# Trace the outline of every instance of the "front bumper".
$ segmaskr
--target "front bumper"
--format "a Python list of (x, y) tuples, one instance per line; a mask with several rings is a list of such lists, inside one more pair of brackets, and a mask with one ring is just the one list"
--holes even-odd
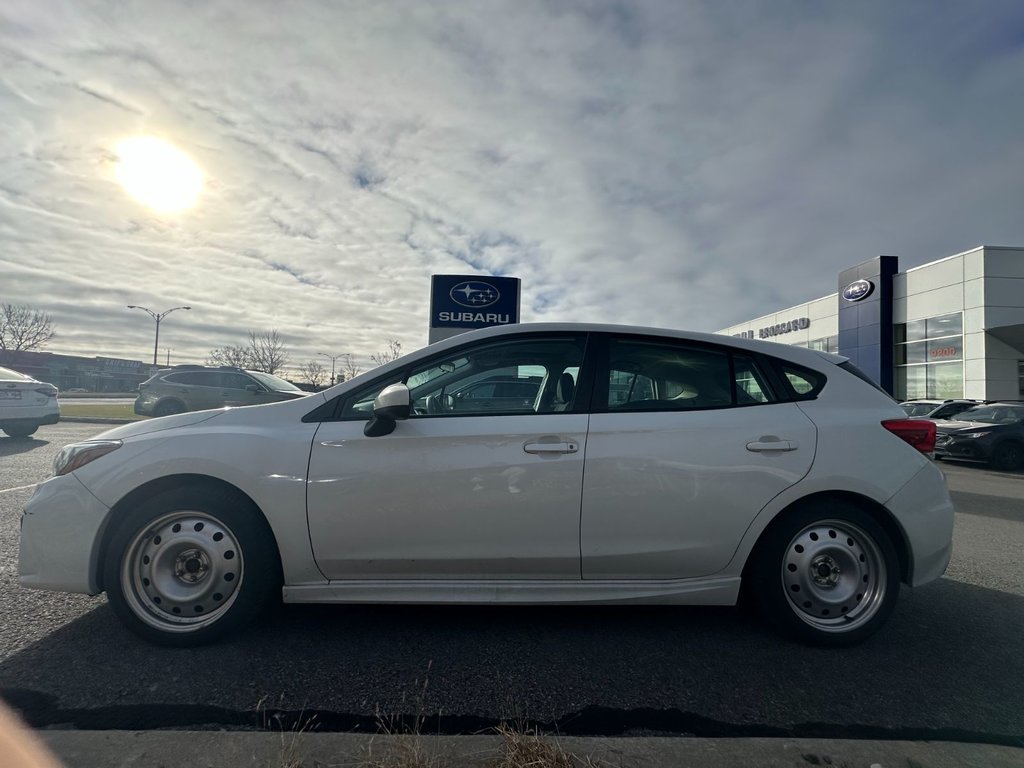
[(991, 451), (987, 441), (983, 438), (958, 438), (954, 436), (947, 440), (937, 439), (934, 451), (935, 456), (941, 458), (951, 458), (986, 462), (990, 460)]
[(954, 509), (943, 473), (934, 464), (928, 463), (893, 497), (885, 504), (903, 530), (907, 540), (910, 558), (909, 584), (916, 587), (938, 579), (945, 571), (951, 558), (954, 515)]
[(22, 517), (18, 571), (20, 584), (28, 588), (94, 594), (100, 592), (97, 577), (100, 544), (110, 510), (90, 493), (72, 473), (50, 479), (39, 485), (24, 509)]

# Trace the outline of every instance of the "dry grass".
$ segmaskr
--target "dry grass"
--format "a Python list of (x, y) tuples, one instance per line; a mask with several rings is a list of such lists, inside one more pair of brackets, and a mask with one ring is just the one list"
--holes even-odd
[(266, 717), (265, 712), (266, 696), (257, 703), (257, 711), (261, 713), (261, 718), (265, 724), (278, 731), (280, 735), (280, 749), (279, 754), (274, 764), (266, 768), (304, 768), (304, 761), (300, 755), (299, 738), (301, 734), (315, 731), (318, 725), (316, 716), (306, 717), (301, 713), (297, 722), (289, 729), (285, 729), (280, 713)]
[[(415, 712), (412, 718), (383, 715), (378, 708), (376, 715), (379, 736), (372, 737), (360, 753), (340, 762), (327, 764), (313, 759), (313, 768), (453, 768), (457, 765), (472, 765), (481, 768), (596, 768), (598, 764), (588, 756), (582, 757), (565, 751), (556, 737), (541, 734), (538, 728), (504, 722), (494, 730), (500, 741), (497, 749), (468, 758), (463, 754), (455, 764), (439, 734), (425, 735), (422, 730), (427, 720), (427, 697), (431, 664), (429, 664), (422, 685), (418, 685)], [(299, 745), (301, 734), (317, 730), (316, 717), (302, 718), (287, 731), (278, 715), (263, 718), (265, 724), (276, 724), (281, 737), (280, 757), (270, 768), (307, 768), (300, 753)], [(262, 709), (265, 701), (261, 701), (257, 709)]]
[(497, 768), (574, 768), (593, 765), (589, 758), (583, 759), (564, 751), (558, 740), (540, 734), (536, 728), (517, 730), (503, 722), (497, 729), (497, 733), (501, 737), (503, 753), (494, 765)]
[(140, 420), (146, 417), (135, 414), (131, 403), (111, 404), (99, 401), (84, 403), (60, 403), (61, 416), (69, 417), (110, 418)]

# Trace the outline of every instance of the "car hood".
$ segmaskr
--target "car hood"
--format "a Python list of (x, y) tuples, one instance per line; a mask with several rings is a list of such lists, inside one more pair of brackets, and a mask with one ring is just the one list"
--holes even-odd
[(283, 417), (287, 419), (299, 419), (326, 401), (322, 392), (273, 403), (235, 408), (228, 407), (219, 409), (192, 412), (170, 416), (149, 419), (120, 426), (97, 435), (93, 439), (125, 439), (179, 428), (188, 427), (216, 419), (219, 427), (229, 427), (265, 423), (269, 420)]
[(222, 409), (199, 411), (143, 420), (119, 426), (98, 435), (91, 439), (123, 439), (196, 424), (218, 417), (230, 410), (222, 407)]
[(993, 423), (955, 420), (940, 420), (936, 422), (936, 429), (937, 433), (954, 434), (959, 432), (987, 430), (999, 427), (1003, 427), (1008, 425), (991, 424)]

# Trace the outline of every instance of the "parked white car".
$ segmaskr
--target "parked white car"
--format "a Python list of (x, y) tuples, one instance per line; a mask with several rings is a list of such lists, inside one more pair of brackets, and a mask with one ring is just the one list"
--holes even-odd
[[(878, 630), (892, 611), (902, 582), (918, 587), (940, 577), (950, 559), (953, 510), (943, 477), (929, 458), (936, 432), (932, 421), (908, 420), (897, 404), (840, 357), (794, 347), (722, 336), (607, 325), (545, 324), (500, 327), (458, 335), (307, 398), (262, 406), (188, 413), (120, 427), (62, 450), (54, 462), (55, 476), (40, 485), (23, 513), (19, 573), (25, 587), (106, 595), (126, 626), (153, 642), (187, 646), (211, 640), (250, 621), (275, 594), (290, 602), (734, 604), (744, 589), (772, 623), (791, 637), (826, 645), (852, 645)], [(505, 412), (449, 394), (488, 376), (541, 377), (532, 411)]]
[(38, 381), (32, 377), (9, 368), (0, 367), (0, 427), (9, 437), (27, 437), (35, 433), (40, 426), (58, 423), (60, 415), (58, 399), (58, 389), (51, 384)]

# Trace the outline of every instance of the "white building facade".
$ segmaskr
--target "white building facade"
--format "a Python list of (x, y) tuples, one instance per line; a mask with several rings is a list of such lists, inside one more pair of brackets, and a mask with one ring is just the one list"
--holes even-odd
[(965, 398), (995, 400), (1024, 399), (1024, 248), (982, 246), (898, 273), (895, 257), (878, 257), (840, 273), (836, 293), (722, 329), (719, 333), (767, 340), (828, 351), (847, 357), (899, 400)]

